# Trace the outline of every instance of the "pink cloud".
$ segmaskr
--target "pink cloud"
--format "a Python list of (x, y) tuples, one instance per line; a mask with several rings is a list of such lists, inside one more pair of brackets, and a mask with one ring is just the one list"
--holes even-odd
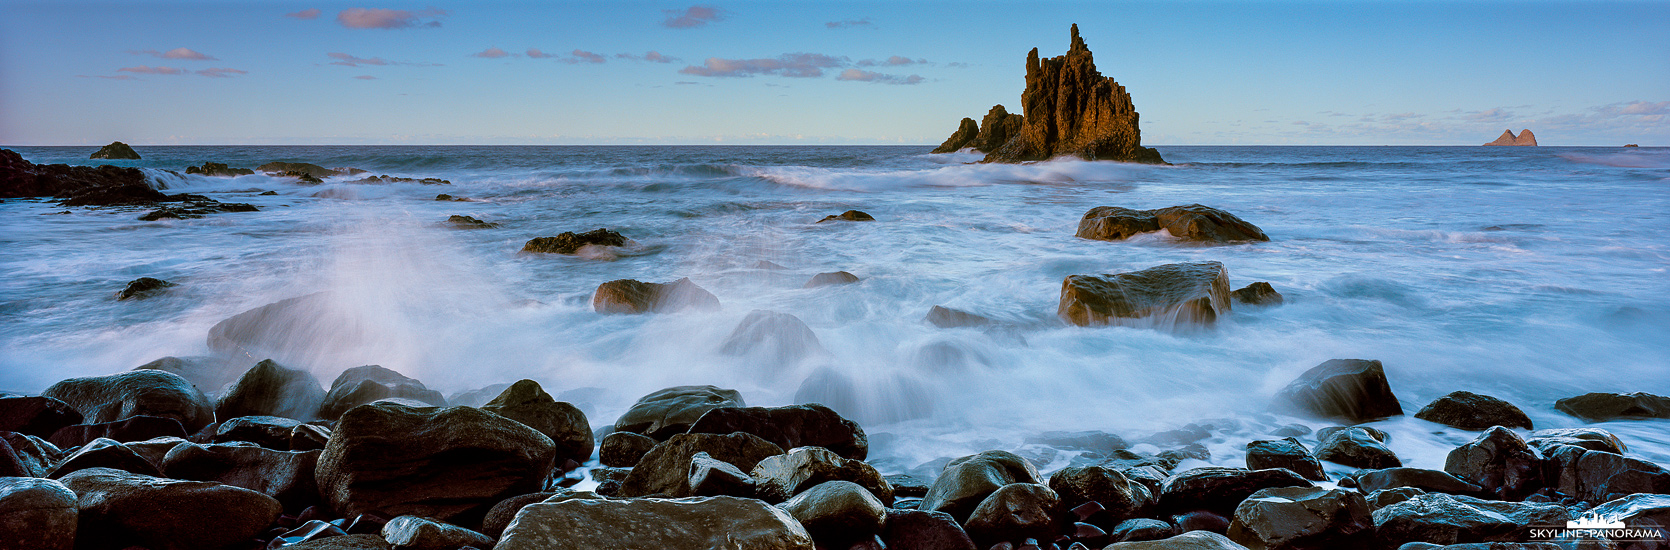
[(343, 52), (332, 52), (327, 54), (330, 57), (337, 60), (329, 64), (356, 67), (366, 65), (383, 66), (392, 65), (393, 63), (384, 59), (376, 57), (367, 59), (365, 58), (359, 58)]
[(539, 59), (559, 57), (555, 54), (548, 54), (536, 48), (530, 48), (526, 51), (526, 55), (531, 58)]
[(854, 81), (901, 85), (914, 85), (926, 80), (917, 74), (904, 77), (862, 70), (850, 67), (837, 76), (836, 80), (847, 81)]
[(690, 7), (684, 10), (662, 10), (669, 15), (663, 22), (663, 26), (670, 28), (695, 28), (704, 26), (711, 22), (724, 20), (723, 11), (715, 7), (698, 5)]
[(607, 60), (603, 55), (576, 49), (571, 52), (573, 56), (564, 60), (566, 62), (575, 64), (580, 63), (588, 63), (599, 64), (603, 63)]
[(232, 68), (211, 68), (195, 71), (195, 74), (208, 77), (227, 78), (237, 75), (248, 74), (247, 71), (240, 70)]
[(162, 52), (155, 50), (129, 50), (128, 53), (138, 55), (150, 55), (154, 57), (166, 59), (203, 60), (217, 60), (213, 57), (187, 48), (181, 47), (166, 52)]
[(354, 79), (365, 80), (374, 80), (378, 78), (370, 75), (359, 75), (353, 77)]
[(185, 73), (183, 69), (168, 67), (153, 67), (141, 65), (143, 66), (121, 68), (116, 71), (138, 74), (165, 75), (180, 75)]
[(625, 53), (615, 55), (615, 58), (645, 61), (657, 63), (673, 63), (679, 61), (679, 58), (666, 56), (655, 51), (650, 51), (641, 56), (633, 54)]
[(497, 47), (491, 47), (475, 54), (470, 54), (471, 57), (486, 58), (503, 58), (513, 55)]
[(318, 18), (321, 14), (321, 10), (314, 8), (309, 8), (297, 12), (285, 14), (286, 17), (288, 17), (305, 20), (310, 20)]
[(763, 74), (802, 78), (817, 77), (824, 75), (822, 69), (839, 67), (846, 64), (846, 58), (839, 58), (822, 54), (803, 53), (783, 54), (776, 58), (748, 59), (736, 59), (708, 58), (702, 66), (688, 66), (680, 70), (681, 74), (712, 77), (746, 77)]
[[(348, 8), (338, 13), (337, 20), (343, 27), (354, 29), (398, 29), (420, 27), (440, 27), (441, 23), (431, 18), (449, 15), (447, 11), (430, 7), (425, 9), (415, 11), (374, 8)], [(427, 21), (420, 21), (420, 19), (431, 19)]]

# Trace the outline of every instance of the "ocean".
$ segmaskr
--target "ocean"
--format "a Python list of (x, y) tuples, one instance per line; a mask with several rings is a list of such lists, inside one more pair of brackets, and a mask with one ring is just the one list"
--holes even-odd
[[(528, 378), (584, 409), (595, 428), (608, 425), (638, 397), (669, 385), (710, 384), (739, 390), (750, 406), (778, 406), (844, 384), (840, 408), (870, 433), (872, 462), (885, 473), (934, 472), (943, 459), (994, 448), (1021, 452), (1050, 470), (1072, 463), (1081, 453), (1036, 442), (1045, 431), (1105, 430), (1150, 453), (1172, 447), (1147, 436), (1196, 424), (1211, 456), (1182, 464), (1243, 466), (1244, 444), (1295, 422), (1313, 429), (1334, 424), (1271, 410), (1272, 395), (1306, 369), (1333, 358), (1379, 359), (1407, 414), (1456, 389), (1491, 395), (1517, 404), (1541, 429), (1584, 425), (1554, 408), (1555, 400), (1591, 391), (1670, 393), (1670, 150), (1562, 147), (1157, 147), (1172, 167), (1064, 160), (1022, 165), (979, 165), (974, 154), (932, 155), (919, 146), (141, 146), (139, 161), (89, 161), (90, 147), (12, 147), (33, 163), (114, 164), (150, 169), (158, 187), (258, 206), (262, 211), (150, 222), (135, 219), (150, 209), (64, 207), (33, 198), (0, 202), (0, 390), (34, 393), (63, 378), (115, 373), (164, 356), (206, 355), (208, 328), (231, 315), (286, 298), (331, 290), (332, 319), (349, 319), (328, 341), (281, 352), (281, 363), (310, 369), (327, 385), (342, 369), (372, 363), (395, 369), (447, 394)], [(1279, 307), (1239, 307), (1211, 328), (1177, 332), (1127, 327), (1073, 328), (1055, 318), (1061, 282), (1067, 275), (1131, 271), (1168, 263), (1204, 260), (1224, 262), (1234, 287), (1265, 280), (1286, 297)], [(1225, 209), (1264, 229), (1271, 241), (1221, 246), (1186, 244), (1159, 233), (1109, 243), (1075, 238), (1079, 218), (1096, 205), (1153, 208), (1193, 203)], [(598, 284), (619, 278), (666, 283), (684, 276), (718, 296), (721, 309), (649, 315), (599, 315), (589, 303)], [(246, 168), (281, 159), (452, 183), (348, 184), (346, 176), (313, 186), (264, 175), (218, 178), (169, 174), (208, 160)], [(1404, 416), (1377, 422), (1406, 466), (1442, 469), (1445, 452), (1477, 435)], [(722, 343), (754, 309), (793, 314), (817, 339), (779, 352), (726, 353)], [(572, 256), (518, 253), (528, 239), (603, 227), (636, 241), (620, 250)], [(1670, 420), (1624, 420), (1597, 424), (1619, 435), (1636, 457), (1670, 466)], [(940, 329), (922, 320), (935, 304), (991, 317), (997, 327)], [(149, 300), (116, 301), (114, 293), (139, 276), (180, 284)], [(857, 284), (802, 288), (814, 274), (837, 270), (857, 275)], [(812, 223), (850, 209), (868, 212), (876, 222)], [(499, 226), (465, 231), (444, 221), (465, 214)], [(435, 201), (441, 192), (470, 201)]]

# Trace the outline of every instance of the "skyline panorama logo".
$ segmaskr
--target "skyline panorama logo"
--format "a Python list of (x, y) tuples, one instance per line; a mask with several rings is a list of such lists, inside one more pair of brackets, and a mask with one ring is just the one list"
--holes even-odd
[(1529, 537), (1530, 541), (1546, 541), (1591, 538), (1606, 539), (1616, 543), (1651, 542), (1670, 542), (1670, 532), (1661, 526), (1653, 525), (1629, 526), (1620, 518), (1602, 516), (1592, 510), (1573, 520), (1568, 520), (1564, 526), (1550, 525), (1531, 526)]

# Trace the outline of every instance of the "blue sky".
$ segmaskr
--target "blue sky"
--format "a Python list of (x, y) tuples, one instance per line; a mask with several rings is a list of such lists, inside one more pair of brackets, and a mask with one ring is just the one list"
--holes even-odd
[(978, 118), (996, 103), (1018, 112), (1027, 50), (1058, 56), (1068, 47), (1068, 25), (1078, 23), (1102, 73), (1115, 78), (1132, 93), (1147, 144), (1480, 144), (1508, 129), (1532, 128), (1543, 145), (1670, 145), (1670, 7), (1666, 2), (766, 2), (656, 3), (434, 2), (27, 2), (0, 0), (0, 144), (288, 144), (939, 143), (964, 116)]

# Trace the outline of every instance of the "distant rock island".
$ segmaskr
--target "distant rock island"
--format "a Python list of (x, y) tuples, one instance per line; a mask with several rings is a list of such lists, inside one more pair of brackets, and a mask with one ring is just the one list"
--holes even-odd
[(124, 143), (117, 141), (102, 148), (89, 156), (89, 159), (114, 159), (137, 160), (142, 158), (131, 147)]
[(1530, 129), (1524, 129), (1517, 137), (1511, 130), (1506, 130), (1499, 138), (1489, 143), (1483, 144), (1485, 146), (1538, 146), (1535, 136)]
[(962, 120), (956, 132), (933, 153), (947, 153), (969, 148), (988, 154), (982, 161), (1011, 163), (1071, 156), (1089, 160), (1107, 160), (1161, 164), (1166, 163), (1156, 150), (1141, 146), (1137, 113), (1126, 90), (1112, 78), (1102, 76), (1095, 67), (1091, 52), (1081, 38), (1076, 24), (1071, 27), (1071, 46), (1065, 55), (1040, 60), (1036, 47), (1029, 53), (1026, 66), (1026, 87), (1021, 97), (1024, 114), (1011, 114), (1001, 105), (994, 106), (978, 125), (970, 117)]

